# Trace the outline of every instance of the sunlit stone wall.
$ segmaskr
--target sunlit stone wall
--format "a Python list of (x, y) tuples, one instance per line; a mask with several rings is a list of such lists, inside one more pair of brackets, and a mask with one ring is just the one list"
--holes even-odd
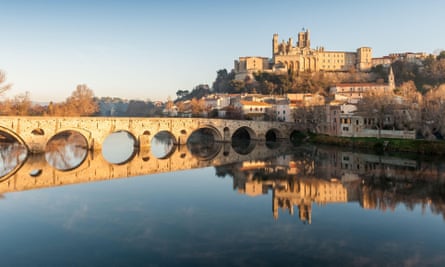
[(289, 139), (291, 133), (295, 127), (295, 124), (279, 122), (253, 121), (194, 118), (128, 118), (106, 117), (0, 117), (0, 130), (10, 134), (26, 145), (30, 152), (35, 153), (43, 152), (49, 139), (58, 133), (69, 130), (78, 132), (84, 136), (90, 149), (100, 149), (105, 139), (113, 132), (125, 131), (131, 134), (135, 139), (139, 147), (148, 147), (153, 136), (162, 131), (166, 131), (174, 137), (175, 143), (180, 144), (185, 144), (192, 133), (197, 130), (204, 128), (212, 129), (216, 140), (220, 142), (230, 142), (233, 134), (240, 128), (244, 128), (248, 130), (251, 139), (262, 141), (266, 140), (266, 132), (273, 131), (276, 135), (278, 139)]

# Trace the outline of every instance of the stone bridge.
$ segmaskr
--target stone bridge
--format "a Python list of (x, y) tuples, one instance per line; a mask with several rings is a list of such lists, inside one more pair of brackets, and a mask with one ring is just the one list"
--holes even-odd
[(193, 132), (203, 129), (207, 129), (213, 136), (216, 142), (231, 142), (232, 138), (237, 132), (242, 131), (247, 132), (251, 140), (266, 141), (270, 139), (288, 139), (294, 129), (295, 124), (279, 122), (253, 121), (198, 118), (132, 118), (110, 117), (27, 117), (0, 116), (0, 132), (4, 132), (10, 135), (26, 146), (31, 153), (37, 153), (44, 152), (48, 142), (53, 136), (66, 131), (74, 131), (79, 133), (85, 138), (88, 148), (93, 150), (101, 148), (104, 141), (111, 133), (124, 131), (129, 133), (134, 139), (137, 147), (141, 148), (150, 146), (151, 140), (157, 133), (166, 132), (170, 134), (176, 144), (185, 144)]

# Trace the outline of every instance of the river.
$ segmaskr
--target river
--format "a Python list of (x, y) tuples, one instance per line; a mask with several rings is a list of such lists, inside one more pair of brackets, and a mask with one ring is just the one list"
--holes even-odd
[(8, 143), (0, 145), (0, 212), (2, 220), (0, 227), (1, 266), (445, 266), (445, 160), (361, 153), (329, 147), (293, 146), (287, 143), (264, 144), (251, 142), (245, 145), (216, 144), (211, 142), (197, 142), (184, 147), (176, 147), (170, 142), (155, 142), (149, 151), (134, 151), (132, 142), (128, 143), (124, 134), (113, 139), (100, 151), (88, 151), (71, 136), (62, 138), (47, 146), (47, 153), (39, 155), (28, 155), (21, 145)]

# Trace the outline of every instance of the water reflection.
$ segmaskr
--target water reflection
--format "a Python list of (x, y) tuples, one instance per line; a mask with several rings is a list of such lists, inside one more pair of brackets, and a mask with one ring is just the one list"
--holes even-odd
[[(445, 217), (445, 161), (423, 161), (386, 156), (350, 152), (310, 146), (294, 148), (288, 145), (282, 145), (272, 150), (267, 144), (256, 144), (249, 154), (240, 153), (230, 145), (208, 142), (191, 142), (186, 146), (179, 146), (171, 151), (168, 158), (153, 157), (153, 150), (139, 151), (122, 165), (113, 165), (106, 155), (98, 155), (91, 152), (87, 157), (85, 147), (80, 145), (67, 144), (67, 140), (76, 140), (73, 134), (56, 137), (49, 145), (49, 150), (44, 156), (32, 155), (7, 181), (0, 184), (0, 193), (25, 190), (51, 186), (111, 179), (214, 166), (217, 177), (232, 177), (234, 190), (251, 197), (271, 194), (272, 216), (276, 219), (284, 212), (297, 216), (303, 223), (312, 224), (312, 204), (323, 206), (335, 203), (358, 203), (363, 209), (394, 210), (401, 205), (412, 211), (418, 206)], [(5, 176), (26, 159), (26, 149), (18, 144), (0, 145), (1, 167), (1, 175)], [(168, 148), (173, 147), (172, 143), (167, 141), (163, 143)], [(120, 137), (129, 138), (125, 134)], [(56, 172), (53, 168), (64, 172)]]
[(250, 153), (254, 150), (256, 144), (257, 143), (249, 139), (233, 139), (231, 145), (232, 143), (232, 148), (239, 154), (246, 155)]
[(12, 142), (10, 143), (0, 143), (0, 178), (5, 176), (12, 172), (22, 164), (25, 160), (27, 156), (27, 151), (25, 146), (16, 142)]
[(190, 152), (194, 156), (203, 160), (213, 159), (220, 151), (223, 145), (222, 143), (216, 142), (214, 135), (210, 131), (206, 129), (202, 129), (202, 130), (194, 132), (189, 138), (187, 142), (187, 147)]
[(266, 141), (266, 146), (270, 149), (275, 149), (281, 146), (282, 144), (282, 142), (275, 140), (273, 141)]
[(133, 136), (129, 133), (125, 131), (120, 131), (111, 134), (105, 139), (102, 145), (102, 153), (107, 161), (113, 164), (123, 164), (127, 162), (132, 159), (136, 152), (135, 146), (136, 142)]
[(151, 142), (151, 146), (150, 148), (152, 152), (152, 153), (156, 158), (160, 159), (168, 157), (174, 150), (175, 148), (175, 142), (174, 138), (169, 132), (165, 131), (161, 131), (156, 134), (153, 138)]
[(413, 160), (391, 157), (321, 149), (312, 147), (308, 147), (293, 154), (282, 156), (264, 161), (251, 161), (216, 167), (216, 175), (220, 177), (231, 176), (233, 180), (233, 188), (250, 197), (254, 197), (271, 193), (272, 197), (271, 203), (273, 217), (278, 219), (279, 211), (288, 213), (292, 215), (297, 214), (299, 219), (304, 223), (310, 224), (312, 220), (312, 204), (324, 206), (328, 204), (354, 202), (359, 204), (363, 209), (377, 209), (383, 211), (389, 210), (393, 211), (402, 204), (409, 210), (413, 211), (416, 206), (420, 206), (424, 211), (427, 207), (435, 214), (441, 214), (445, 221), (445, 182), (443, 169), (445, 162), (417, 162)]
[(252, 141), (253, 133), (249, 131), (247, 127), (242, 127), (235, 131), (232, 137), (231, 141), (232, 147), (237, 153), (245, 155), (249, 154), (255, 148), (256, 142)]
[[(247, 155), (237, 153), (231, 144), (222, 144), (222, 149), (198, 142), (191, 146), (176, 146), (167, 158), (155, 158), (150, 149), (138, 150), (132, 158), (123, 164), (111, 164), (99, 151), (90, 151), (78, 168), (62, 171), (50, 166), (44, 155), (33, 155), (0, 182), (0, 211), (3, 215), (0, 247), (5, 256), (0, 259), (1, 266), (62, 266), (71, 265), (174, 266), (429, 266), (443, 266), (445, 197), (444, 180), (445, 161), (437, 159), (426, 161), (358, 153), (309, 146), (293, 148), (288, 143), (271, 150), (265, 143), (256, 143), (254, 149)], [(41, 247), (29, 246), (30, 238)], [(52, 190), (32, 190), (49, 186)], [(216, 154), (204, 161), (201, 157)], [(136, 177), (131, 179), (111, 180), (128, 177)]]
[[(45, 158), (50, 165), (55, 168), (59, 170), (68, 170), (73, 169), (77, 167), (82, 163), (86, 156), (88, 152), (87, 147), (87, 142), (85, 138), (80, 134), (76, 132), (72, 131), (64, 131), (52, 137), (48, 142), (46, 146)], [(38, 171), (34, 171), (33, 173), (34, 177), (38, 175)]]

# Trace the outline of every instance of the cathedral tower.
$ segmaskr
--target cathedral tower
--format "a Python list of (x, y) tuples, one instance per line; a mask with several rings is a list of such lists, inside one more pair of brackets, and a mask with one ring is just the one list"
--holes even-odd
[(272, 47), (273, 50), (272, 53), (273, 51), (272, 55), (276, 55), (278, 52), (278, 35), (276, 32), (273, 36)]
[(395, 79), (394, 74), (392, 68), (393, 67), (390, 67), (389, 72), (388, 78), (388, 82), (389, 90), (392, 91), (395, 89)]
[(304, 33), (304, 29), (303, 27), (303, 31), (298, 33), (298, 41), (297, 46), (300, 48), (310, 48), (310, 35), (309, 30), (306, 30)]

